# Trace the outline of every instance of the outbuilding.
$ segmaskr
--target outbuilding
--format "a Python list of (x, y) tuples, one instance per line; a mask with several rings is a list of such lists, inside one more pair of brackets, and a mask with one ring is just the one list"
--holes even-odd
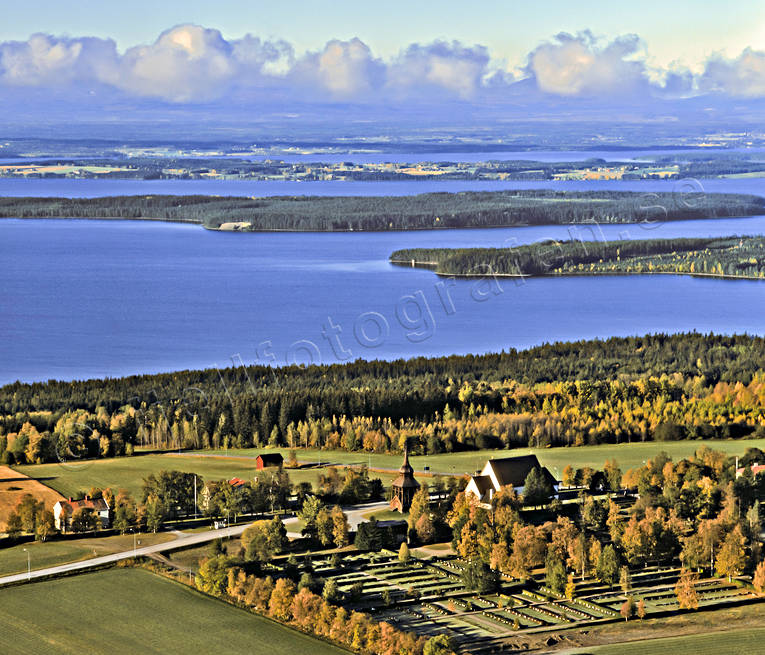
[(256, 459), (256, 469), (259, 470), (272, 467), (283, 467), (283, 456), (278, 453), (266, 453), (264, 454), (259, 454)]

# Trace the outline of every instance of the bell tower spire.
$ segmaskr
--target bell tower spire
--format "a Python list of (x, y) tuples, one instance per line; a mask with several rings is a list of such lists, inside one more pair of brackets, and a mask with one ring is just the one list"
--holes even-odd
[(404, 445), (404, 460), (399, 471), (400, 475), (392, 482), (393, 495), (390, 506), (391, 510), (397, 510), (403, 513), (409, 512), (414, 494), (420, 486), (414, 477), (414, 470), (409, 461), (409, 449), (407, 440)]

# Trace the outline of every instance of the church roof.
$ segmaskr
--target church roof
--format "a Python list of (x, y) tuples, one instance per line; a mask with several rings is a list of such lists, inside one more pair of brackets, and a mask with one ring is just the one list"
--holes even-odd
[(472, 476), (472, 479), (479, 493), (479, 497), (483, 498), (489, 491), (494, 489), (492, 481), (490, 476), (482, 476)]
[(392, 486), (396, 487), (409, 488), (419, 488), (420, 485), (413, 476), (401, 475), (393, 481)]
[(414, 468), (410, 465), (408, 457), (408, 446), (405, 446), (404, 453), (404, 461), (399, 471), (400, 475), (393, 481), (392, 487), (411, 488), (417, 488), (421, 487), (414, 477)]
[(555, 479), (546, 468), (542, 467), (535, 455), (526, 455), (522, 456), (489, 460), (488, 464), (491, 468), (500, 486), (512, 485), (514, 487), (519, 487), (524, 485), (527, 475), (535, 468), (539, 468), (544, 476), (554, 485)]
[(414, 471), (412, 466), (410, 465), (409, 460), (408, 449), (408, 445), (405, 445), (404, 452), (404, 460), (399, 472), (403, 474), (413, 474)]

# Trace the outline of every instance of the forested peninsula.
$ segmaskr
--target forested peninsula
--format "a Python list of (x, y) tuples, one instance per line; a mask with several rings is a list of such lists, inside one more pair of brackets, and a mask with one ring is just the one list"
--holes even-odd
[(513, 248), (409, 249), (395, 251), (390, 257), (391, 263), (432, 268), (440, 275), (451, 276), (483, 276), (487, 275), (518, 276), (626, 274), (666, 273), (700, 275), (731, 278), (765, 279), (765, 237), (729, 237), (725, 238), (690, 238), (606, 241), (547, 241)]
[(358, 361), (346, 364), (278, 368), (255, 366), (73, 382), (17, 383), (0, 387), (0, 463), (56, 461), (57, 452), (79, 458), (130, 455), (137, 446), (161, 448), (208, 448), (266, 446), (301, 446), (371, 452), (399, 452), (407, 439), (414, 453), (454, 452), (488, 447), (507, 448), (593, 444), (653, 440), (765, 437), (765, 339), (758, 337), (705, 335), (690, 333), (561, 343), (480, 356), (456, 356), (392, 361)]
[(241, 231), (369, 231), (504, 227), (524, 225), (595, 223), (625, 223), (750, 216), (765, 213), (765, 199), (754, 195), (720, 194), (649, 193), (605, 191), (570, 192), (547, 190), (432, 193), (409, 196), (367, 196), (337, 197), (298, 196), (264, 197), (168, 196), (163, 195), (90, 198), (0, 198), (0, 218), (138, 219), (197, 223), (207, 228)]

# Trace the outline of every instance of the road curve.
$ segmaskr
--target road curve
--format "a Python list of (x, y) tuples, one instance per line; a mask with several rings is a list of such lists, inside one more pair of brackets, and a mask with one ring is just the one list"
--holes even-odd
[[(0, 586), (21, 582), (30, 581), (54, 575), (82, 571), (95, 567), (111, 564), (137, 556), (146, 556), (176, 549), (205, 543), (218, 538), (239, 537), (251, 523), (240, 525), (197, 533), (184, 534), (173, 540), (158, 544), (140, 547), (121, 552), (55, 566), (23, 573), (0, 577)], [(380, 502), (346, 507), (342, 508), (347, 514), (351, 530), (355, 530), (366, 513), (386, 508), (389, 503)], [(296, 517), (284, 521), (290, 537), (301, 537), (300, 533), (288, 529), (297, 522)]]

